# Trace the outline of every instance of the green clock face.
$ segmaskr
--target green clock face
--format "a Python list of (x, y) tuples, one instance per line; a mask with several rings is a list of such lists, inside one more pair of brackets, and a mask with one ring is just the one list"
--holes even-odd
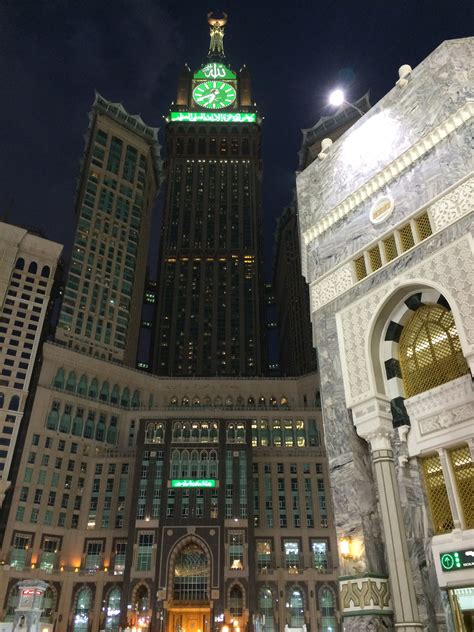
[(221, 109), (230, 106), (236, 100), (236, 91), (233, 86), (222, 81), (206, 81), (197, 85), (193, 91), (193, 96), (194, 100), (199, 106), (210, 109)]

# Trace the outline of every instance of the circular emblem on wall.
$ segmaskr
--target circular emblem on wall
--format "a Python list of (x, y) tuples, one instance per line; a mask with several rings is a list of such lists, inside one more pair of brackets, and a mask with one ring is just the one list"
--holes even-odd
[(378, 224), (386, 220), (390, 216), (393, 211), (394, 207), (394, 202), (391, 196), (383, 196), (377, 200), (371, 208), (369, 213), (370, 221), (374, 224)]
[(213, 536), (215, 535), (215, 531), (214, 529), (210, 529), (209, 534), (209, 535)]
[(174, 535), (173, 534), (173, 530), (172, 529), (168, 529), (167, 531), (167, 535), (170, 536)]

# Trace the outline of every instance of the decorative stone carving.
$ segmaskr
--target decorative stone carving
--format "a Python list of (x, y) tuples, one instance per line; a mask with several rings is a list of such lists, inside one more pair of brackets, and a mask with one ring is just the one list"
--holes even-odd
[[(433, 234), (451, 224), (472, 210), (472, 200), (474, 196), (474, 178), (473, 176), (445, 195), (427, 209), (432, 222)], [(351, 260), (332, 270), (322, 278), (311, 283), (310, 288), (311, 312), (316, 311), (341, 295), (358, 282), (354, 275), (353, 268), (353, 261)], [(369, 250), (373, 244), (367, 244), (367, 250)], [(394, 283), (400, 283), (397, 278)]]
[[(368, 369), (371, 363), (368, 353), (369, 346), (367, 338), (370, 332), (369, 325), (385, 296), (396, 286), (392, 282), (385, 285), (363, 296), (338, 314), (339, 343), (344, 363), (344, 376), (346, 400), (347, 406), (350, 407), (369, 398), (372, 390)], [(440, 288), (446, 288), (443, 294), (454, 299), (454, 304), (450, 306), (458, 312), (459, 332), (461, 340), (474, 340), (474, 297), (468, 289), (468, 280), (472, 274), (472, 239), (469, 234), (462, 237), (445, 248), (408, 269), (397, 277), (398, 284), (411, 279), (424, 279), (426, 283), (433, 282)]]
[(374, 575), (369, 575), (358, 577), (343, 577), (339, 578), (340, 599), (341, 610), (343, 615), (354, 614), (364, 614), (364, 610), (373, 615), (374, 611), (380, 614), (388, 614), (392, 613), (392, 609), (389, 586), (387, 577)]
[(317, 223), (302, 233), (302, 244), (306, 247), (314, 239), (323, 233), (339, 220), (351, 212), (369, 197), (374, 196), (384, 189), (386, 185), (398, 177), (416, 162), (423, 158), (426, 153), (430, 151), (463, 124), (474, 116), (474, 103), (467, 101), (458, 111), (451, 114), (440, 124), (406, 150), (345, 199), (338, 205), (332, 209)]
[(438, 231), (454, 222), (461, 217), (469, 213), (472, 209), (472, 201), (474, 198), (474, 178), (471, 177), (432, 205), (429, 210), (429, 214), (433, 225), (434, 231)]
[(471, 376), (468, 374), (413, 397), (404, 401), (410, 418), (412, 430), (408, 437), (408, 448), (410, 456), (414, 456), (424, 451), (429, 451), (444, 443), (442, 436), (449, 433), (450, 439), (465, 440), (472, 435), (472, 425), (474, 418), (474, 390), (472, 384)]
[(352, 262), (347, 262), (332, 272), (321, 280), (311, 284), (310, 289), (311, 312), (316, 311), (322, 306), (332, 301), (338, 296), (351, 288), (354, 283), (354, 279), (352, 266)]

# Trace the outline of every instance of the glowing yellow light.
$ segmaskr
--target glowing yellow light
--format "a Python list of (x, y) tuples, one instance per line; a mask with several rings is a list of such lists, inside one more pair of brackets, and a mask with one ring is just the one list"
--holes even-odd
[(349, 558), (351, 557), (351, 542), (350, 538), (341, 538), (339, 543), (340, 547), (340, 552), (342, 557)]

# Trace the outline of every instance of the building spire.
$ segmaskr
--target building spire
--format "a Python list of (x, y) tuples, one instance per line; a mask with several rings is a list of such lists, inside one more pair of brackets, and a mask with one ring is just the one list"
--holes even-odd
[(224, 34), (224, 28), (227, 22), (228, 14), (223, 12), (221, 18), (213, 17), (213, 12), (209, 12), (207, 16), (209, 27), (210, 25), (210, 45), (208, 55), (209, 59), (221, 59), (225, 58), (223, 42)]

